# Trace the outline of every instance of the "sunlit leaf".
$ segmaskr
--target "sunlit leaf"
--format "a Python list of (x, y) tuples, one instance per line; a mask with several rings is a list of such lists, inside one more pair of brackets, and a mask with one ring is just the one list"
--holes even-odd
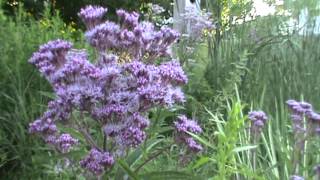
[(247, 146), (237, 147), (233, 149), (233, 152), (237, 153), (240, 152), (246, 151), (257, 148), (257, 145), (249, 145)]

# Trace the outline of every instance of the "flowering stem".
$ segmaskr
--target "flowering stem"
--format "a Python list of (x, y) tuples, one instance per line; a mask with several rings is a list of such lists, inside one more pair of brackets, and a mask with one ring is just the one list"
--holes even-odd
[(299, 150), (296, 150), (297, 145), (296, 144), (298, 143), (295, 143), (293, 151), (293, 160), (292, 164), (293, 162), (293, 167), (292, 174), (296, 174), (298, 159), (299, 159), (298, 156), (298, 152), (297, 151)]
[[(97, 149), (101, 151), (101, 147), (100, 149), (99, 147), (92, 138), (90, 134), (89, 134), (85, 128), (83, 128), (78, 122), (77, 126), (78, 124), (78, 130), (84, 137), (88, 144), (90, 144), (90, 146)], [(84, 118), (83, 113), (81, 110), (80, 115), (80, 119), (83, 119)]]
[[(252, 156), (253, 170), (254, 172), (256, 169), (256, 149), (253, 149), (252, 152)], [(257, 138), (256, 134), (253, 138), (253, 144), (255, 145), (257, 142)]]
[(102, 175), (98, 176), (97, 175), (97, 180), (101, 180), (102, 179)]
[[(305, 153), (307, 150), (307, 142), (308, 138), (311, 134), (310, 135), (311, 131), (312, 128), (308, 125), (306, 126), (309, 126), (305, 129), (307, 129), (305, 133), (301, 133), (295, 135), (295, 141), (293, 153), (293, 168), (292, 173), (294, 174), (298, 174), (299, 172), (299, 162), (303, 162), (304, 166), (306, 166), (307, 158), (306, 153)], [(299, 138), (299, 137), (303, 137), (304, 138)], [(307, 177), (306, 173), (305, 176)]]
[[(251, 126), (250, 130), (251, 142), (254, 145), (256, 145), (259, 138), (260, 134), (257, 130), (256, 127), (252, 126)], [(256, 149), (252, 149), (251, 152), (252, 153), (251, 156), (251, 160), (253, 171), (257, 170), (256, 169)]]
[[(257, 167), (257, 149), (255, 148), (253, 149), (252, 150), (252, 161), (253, 171), (256, 171)], [(262, 132), (258, 130), (254, 130), (253, 133), (255, 134), (253, 138), (252, 143), (253, 145), (257, 145), (258, 147), (258, 143), (260, 139), (261, 133)]]
[(90, 143), (90, 146), (99, 150), (102, 151), (102, 149), (98, 147), (98, 146), (94, 141), (89, 133), (84, 129), (80, 128), (81, 129), (78, 129), (82, 134), (86, 140), (89, 145)]
[(298, 174), (299, 172), (299, 164), (300, 160), (302, 160), (305, 149), (305, 145), (307, 138), (306, 134), (302, 139), (299, 139), (299, 136), (301, 136), (301, 132), (300, 134), (296, 134), (296, 135), (293, 153), (293, 168), (292, 173), (294, 174)]
[(106, 151), (106, 146), (107, 138), (104, 132), (103, 135), (104, 136), (103, 143), (103, 150)]

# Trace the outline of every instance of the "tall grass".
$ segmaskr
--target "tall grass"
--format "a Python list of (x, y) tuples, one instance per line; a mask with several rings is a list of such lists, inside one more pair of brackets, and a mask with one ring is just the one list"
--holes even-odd
[(47, 165), (51, 163), (49, 159), (43, 157), (51, 156), (43, 148), (42, 144), (38, 143), (27, 132), (29, 122), (30, 122), (39, 116), (40, 112), (44, 111), (44, 106), (48, 100), (45, 93), (51, 90), (50, 86), (46, 82), (32, 66), (27, 61), (40, 44), (58, 37), (71, 40), (75, 37), (75, 33), (71, 27), (66, 25), (57, 15), (52, 16), (48, 7), (44, 12), (43, 17), (37, 21), (33, 19), (20, 8), (17, 9), (15, 18), (10, 18), (3, 15), (3, 12), (0, 13), (0, 61), (0, 97), (1, 101), (0, 108), (0, 166), (0, 173), (2, 178), (9, 179), (30, 179), (37, 177), (45, 176), (45, 171)]
[[(202, 122), (206, 132), (204, 136), (210, 144), (206, 146), (209, 150), (198, 159), (193, 167), (206, 176), (215, 179), (231, 178), (240, 179), (289, 179), (292, 168), (291, 158), (293, 141), (290, 116), (284, 102), (289, 99), (302, 99), (311, 103), (319, 110), (320, 98), (319, 94), (320, 78), (320, 46), (319, 42), (320, 36), (311, 31), (299, 32), (297, 28), (293, 31), (288, 25), (288, 17), (274, 15), (265, 17), (259, 17), (251, 21), (231, 26), (225, 29), (220, 29), (220, 35), (208, 37), (208, 45), (204, 45), (197, 49), (192, 57), (199, 57), (199, 52), (201, 58), (192, 64), (187, 64), (190, 82), (186, 90), (190, 95), (192, 102), (188, 110), (194, 112), (198, 116), (202, 114)], [(230, 147), (243, 147), (248, 145), (248, 137), (244, 127), (227, 129), (227, 124), (232, 122), (231, 113), (240, 107), (234, 107), (240, 102), (233, 99), (241, 99), (240, 104), (244, 105), (239, 112), (245, 114), (252, 109), (261, 109), (267, 112), (270, 119), (268, 126), (265, 130), (260, 143), (256, 150), (258, 154), (256, 172), (250, 161), (250, 151), (246, 150), (230, 157), (226, 160), (221, 150)], [(309, 157), (303, 164), (303, 170), (300, 175), (310, 179), (314, 176), (313, 166), (320, 162), (319, 158), (318, 143), (313, 143), (308, 148), (312, 153), (304, 155)], [(231, 138), (237, 138), (237, 141), (231, 142), (219, 138), (221, 131), (238, 131), (239, 138), (231, 134)], [(217, 10), (217, 2), (225, 1), (211, 1), (207, 0), (207, 9)], [(298, 12), (306, 6), (295, 6), (294, 12)], [(315, 28), (311, 19), (305, 26)], [(233, 90), (235, 83), (238, 87), (237, 91)], [(207, 96), (209, 90), (211, 97)], [(229, 107), (227, 102), (232, 102)], [(206, 57), (203, 53), (208, 53)], [(197, 84), (201, 82), (202, 86)]]
[[(284, 96), (285, 99), (292, 98), (298, 98), (302, 95), (308, 100), (318, 105), (320, 101), (317, 91), (319, 91), (319, 86), (320, 51), (319, 40), (320, 36), (309, 30), (303, 33), (299, 32), (297, 28), (293, 31), (288, 23), (289, 17), (273, 15), (266, 17), (259, 17), (251, 21), (236, 25), (231, 25), (226, 29), (220, 29), (220, 35), (218, 40), (216, 35), (209, 39), (209, 60), (207, 63), (206, 78), (213, 90), (217, 93), (232, 91), (234, 82), (239, 85), (239, 92), (243, 100), (247, 102), (253, 101), (257, 102), (263, 91), (265, 93), (264, 105), (270, 106), (274, 107), (274, 97)], [(315, 28), (313, 20), (309, 20), (304, 27)], [(216, 5), (208, 0), (208, 7), (214, 9)], [(299, 11), (299, 7), (295, 7), (295, 11), (299, 12), (305, 6), (301, 6)]]
[[(206, 106), (213, 111), (226, 114), (226, 108), (225, 101), (235, 96), (234, 91), (234, 83), (239, 87), (239, 91), (242, 101), (249, 103), (253, 103), (253, 107), (261, 107), (261, 104), (272, 112), (276, 110), (274, 104), (275, 98), (280, 105), (280, 99), (299, 99), (302, 95), (305, 100), (310, 102), (319, 108), (320, 100), (319, 92), (320, 88), (320, 73), (318, 70), (320, 67), (320, 46), (319, 44), (320, 36), (313, 33), (312, 29), (317, 30), (314, 24), (314, 20), (310, 19), (304, 26), (309, 28), (309, 30), (301, 33), (300, 29), (289, 23), (289, 21), (293, 16), (270, 15), (265, 17), (258, 17), (250, 21), (245, 21), (239, 24), (230, 24), (219, 28), (215, 33), (207, 38), (207, 44), (203, 43), (199, 45), (192, 44), (196, 49), (191, 56), (185, 57), (186, 47), (180, 45), (182, 49), (179, 54), (180, 59), (193, 59), (194, 61), (185, 65), (188, 72), (190, 80), (186, 90), (191, 96), (188, 106), (190, 111), (205, 112), (201, 104)], [(221, 23), (215, 10), (226, 6), (225, 1), (206, 1), (206, 8), (214, 12), (214, 17), (217, 22)], [(300, 12), (304, 8), (306, 3), (300, 0), (302, 6), (296, 6), (290, 11)], [(319, 10), (312, 13), (318, 12), (320, 16)]]

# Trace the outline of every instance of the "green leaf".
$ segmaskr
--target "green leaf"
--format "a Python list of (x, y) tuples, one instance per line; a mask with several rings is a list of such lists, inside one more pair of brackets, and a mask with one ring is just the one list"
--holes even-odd
[(43, 91), (39, 91), (39, 95), (40, 94), (51, 99), (55, 99), (56, 97), (54, 93), (50, 92)]
[(136, 173), (133, 172), (125, 161), (121, 159), (120, 159), (117, 161), (118, 163), (122, 168), (132, 179), (137, 180), (139, 179)]
[(63, 125), (58, 125), (59, 129), (63, 132), (68, 133), (73, 137), (77, 139), (82, 142), (85, 142), (85, 138), (83, 136), (78, 130), (68, 127), (62, 126)]
[(175, 171), (163, 171), (159, 172), (155, 171), (157, 172), (152, 172), (144, 174), (140, 176), (142, 179), (149, 180), (166, 180), (164, 179), (172, 180), (170, 179), (179, 180), (199, 180), (204, 179), (199, 177), (198, 177), (188, 173)]
[(217, 123), (225, 124), (227, 122), (223, 121), (220, 121), (216, 115), (215, 115), (209, 110), (205, 107), (204, 107), (206, 111), (212, 118), (210, 120)]
[(129, 167), (130, 166), (131, 166), (137, 162), (135, 161), (137, 161), (141, 158), (142, 154), (142, 151), (140, 146), (139, 148), (138, 148), (134, 151), (131, 153), (130, 154), (126, 159), (126, 161)]
[(211, 143), (204, 139), (193, 133), (189, 132), (187, 132), (187, 133), (200, 142), (205, 145), (213, 149), (215, 149), (215, 148)]
[(160, 127), (162, 128), (158, 128), (157, 131), (158, 134), (165, 133), (169, 131), (172, 131), (174, 129), (171, 127)]
[(210, 158), (208, 157), (202, 157), (198, 160), (197, 160), (195, 164), (193, 165), (192, 169), (194, 169), (198, 168), (203, 165), (209, 162), (210, 160)]
[(247, 145), (249, 146), (245, 146), (234, 148), (233, 151), (234, 152), (236, 153), (249, 150), (257, 148), (257, 145)]
[[(126, 159), (126, 161), (131, 168), (142, 156), (142, 152), (143, 153), (141, 148), (143, 147), (140, 147), (138, 148), (134, 151), (131, 153), (130, 154)], [(156, 139), (152, 140), (147, 143), (147, 147), (146, 150), (148, 154), (149, 152), (149, 151), (163, 141), (163, 139)]]

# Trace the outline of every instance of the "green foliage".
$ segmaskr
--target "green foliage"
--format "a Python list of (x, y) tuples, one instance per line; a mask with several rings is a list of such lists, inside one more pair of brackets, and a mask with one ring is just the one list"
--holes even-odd
[(72, 31), (72, 27), (68, 26), (57, 16), (50, 16), (47, 9), (43, 17), (38, 21), (33, 20), (21, 9), (19, 9), (14, 19), (6, 17), (0, 12), (0, 41), (2, 42), (0, 46), (0, 78), (0, 97), (1, 101), (0, 108), (0, 137), (1, 141), (0, 150), (1, 155), (0, 160), (0, 175), (9, 179), (19, 179), (23, 177), (27, 179), (51, 177), (50, 173), (46, 176), (44, 172), (54, 168), (56, 162), (52, 159), (48, 158), (53, 156), (51, 152), (47, 152), (43, 145), (34, 140), (35, 137), (30, 136), (27, 131), (29, 122), (36, 118), (45, 109), (44, 105), (48, 101), (47, 97), (40, 93), (50, 91), (50, 87), (42, 77), (34, 69), (27, 61), (40, 44), (52, 39), (59, 37), (71, 40), (73, 36), (76, 37), (77, 31)]
[[(249, 102), (253, 101), (255, 106), (258, 104), (261, 93), (266, 93), (263, 104), (274, 107), (274, 97), (284, 96), (284, 99), (298, 98), (302, 93), (306, 99), (314, 104), (320, 100), (315, 92), (319, 90), (319, 78), (317, 69), (319, 69), (319, 46), (317, 42), (319, 41), (319, 36), (310, 32), (302, 34), (298, 31), (293, 29), (286, 16), (275, 16), (259, 17), (255, 19), (241, 24), (235, 24), (226, 29), (221, 28), (217, 30), (216, 35), (207, 37), (208, 46), (202, 44), (201, 46), (193, 45), (195, 49), (193, 56), (185, 57), (186, 47), (179, 54), (180, 59), (193, 59), (195, 60), (185, 66), (189, 74), (190, 82), (186, 91), (191, 94), (191, 101), (196, 100), (198, 104), (203, 104), (213, 110), (222, 111), (226, 109), (224, 101), (234, 96), (233, 87), (235, 83), (239, 88), (239, 93), (244, 102)], [(309, 28), (308, 24), (304, 25)]]
[[(186, 48), (179, 52), (179, 57), (195, 59), (192, 63), (185, 64), (189, 77), (189, 84), (186, 89), (190, 96), (187, 110), (192, 112), (196, 117), (201, 117), (204, 128), (206, 130), (205, 139), (197, 139), (210, 149), (194, 163), (193, 167), (210, 177), (220, 177), (217, 179), (232, 178), (238, 179), (242, 177), (259, 179), (288, 179), (292, 173), (292, 141), (291, 123), (284, 102), (289, 99), (297, 99), (301, 97), (315, 105), (315, 109), (319, 109), (319, 58), (319, 35), (313, 33), (314, 21), (317, 11), (316, 1), (311, 0), (307, 2), (299, 1), (292, 1), (293, 5), (289, 6), (286, 0), (283, 9), (290, 12), (295, 12), (299, 15), (304, 8), (309, 9), (312, 15), (305, 26), (311, 30), (300, 32), (296, 27), (289, 23), (288, 19), (295, 16), (283, 16), (279, 10), (279, 15), (273, 15), (265, 17), (258, 17), (250, 21), (218, 28), (215, 35), (207, 38), (208, 46), (201, 44), (201, 48), (193, 44), (196, 50), (191, 56), (185, 57)], [(224, 153), (230, 151), (231, 147), (242, 147), (246, 148), (250, 147), (248, 134), (243, 127), (233, 127), (227, 131), (225, 129), (229, 121), (228, 116), (232, 111), (226, 102), (239, 96), (243, 103), (251, 104), (240, 111), (247, 113), (251, 108), (266, 110), (270, 119), (261, 141), (262, 143), (255, 149), (258, 155), (256, 172), (249, 158), (251, 156), (249, 150), (238, 153), (235, 158), (228, 159)], [(313, 166), (320, 162), (318, 156), (308, 157), (301, 166), (303, 170), (300, 175), (309, 178), (314, 177)], [(239, 133), (236, 140), (224, 141), (220, 137), (220, 147), (218, 138), (211, 134), (230, 131)], [(212, 9), (221, 3), (220, 8), (224, 6), (225, 1), (207, 1), (207, 7)], [(318, 143), (309, 143), (315, 146), (306, 148), (318, 155), (317, 149)], [(223, 18), (223, 11), (221, 16), (217, 15), (218, 11), (214, 11), (215, 18)], [(234, 91), (234, 84), (239, 87), (238, 91)], [(215, 153), (219, 154), (213, 159)], [(219, 148), (224, 150), (219, 152)], [(308, 152), (307, 156), (312, 156)]]
[(116, 9), (120, 9), (120, 8), (129, 10), (134, 11), (139, 11), (140, 7), (145, 7), (149, 3), (155, 3), (159, 4), (167, 9), (171, 11), (172, 7), (171, 6), (170, 1), (164, 0), (138, 0), (134, 1), (128, 0), (104, 1), (100, 0), (67, 0), (69, 1), (62, 0), (3, 0), (4, 4), (3, 6), (7, 14), (12, 15), (17, 11), (18, 7), (23, 5), (27, 12), (31, 15), (38, 18), (42, 16), (43, 9), (45, 8), (45, 4), (50, 4), (50, 8), (51, 14), (54, 14), (58, 9), (61, 13), (61, 18), (67, 23), (73, 22), (79, 25), (82, 25), (77, 15), (80, 9), (86, 5), (92, 4), (93, 5), (99, 5), (107, 7), (109, 10), (108, 15), (108, 19), (118, 20), (115, 13)]

